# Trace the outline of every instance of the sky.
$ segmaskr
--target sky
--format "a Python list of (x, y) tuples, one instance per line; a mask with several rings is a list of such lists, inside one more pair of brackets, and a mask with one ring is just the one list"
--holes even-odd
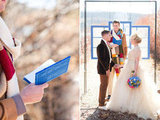
[(125, 2), (97, 2), (99, 3), (95, 2), (91, 2), (87, 3), (87, 11), (91, 11), (96, 12), (94, 11), (98, 11), (102, 12), (100, 11), (115, 12), (122, 12), (133, 13), (146, 14), (150, 14), (154, 13), (155, 10), (154, 3), (145, 2), (147, 3), (142, 2), (138, 3), (138, 2), (135, 3), (134, 1), (133, 3), (127, 2), (129, 3)]
[[(123, 12), (131, 13), (148, 14), (153, 14), (155, 11), (155, 3), (153, 2), (87, 2), (87, 11), (89, 12), (93, 11), (91, 12)], [(84, 12), (84, 0), (80, 0), (80, 11)], [(157, 10), (160, 10), (160, 0), (157, 0)], [(99, 1), (97, 0), (91, 0), (92, 1)], [(103, 1), (108, 1), (106, 0), (100, 0)], [(115, 1), (113, 0), (107, 0), (110, 1)], [(149, 1), (154, 1), (152, 0), (146, 0)], [(87, 1), (91, 1), (89, 0), (87, 0)], [(127, 0), (122, 0), (125, 1)], [(137, 1), (135, 0), (133, 0), (135, 1)], [(138, 1), (140, 0), (137, 0)], [(142, 1), (144, 0), (141, 0)]]
[(27, 5), (29, 7), (34, 8), (47, 9), (53, 9), (54, 8), (56, 4), (56, 0), (16, 0), (20, 3), (23, 3)]

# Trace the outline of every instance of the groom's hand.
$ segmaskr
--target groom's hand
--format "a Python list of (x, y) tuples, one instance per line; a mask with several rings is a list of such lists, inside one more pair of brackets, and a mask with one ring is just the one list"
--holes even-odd
[(113, 43), (112, 48), (114, 48), (120, 45), (114, 44)]
[(116, 64), (115, 63), (114, 68), (123, 68), (123, 65)]
[(115, 68), (119, 68), (120, 65), (119, 64), (115, 64), (114, 67)]

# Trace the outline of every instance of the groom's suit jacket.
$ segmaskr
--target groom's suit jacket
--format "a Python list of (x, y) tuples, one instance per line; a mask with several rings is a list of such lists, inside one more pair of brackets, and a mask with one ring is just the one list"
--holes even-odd
[(110, 64), (110, 59), (109, 50), (110, 50), (111, 58), (112, 56), (112, 54), (110, 49), (108, 49), (107, 45), (106, 44), (102, 39), (101, 42), (97, 47), (97, 55), (98, 59), (97, 66), (98, 74), (105, 75), (107, 70), (111, 69), (110, 70), (111, 72), (113, 65), (114, 67), (114, 63), (112, 60)]

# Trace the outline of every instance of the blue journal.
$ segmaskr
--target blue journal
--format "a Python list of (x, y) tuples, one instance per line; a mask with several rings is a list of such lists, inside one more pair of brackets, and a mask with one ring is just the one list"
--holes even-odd
[(48, 82), (54, 79), (67, 72), (68, 70), (70, 59), (71, 57), (69, 56), (64, 59), (60, 61), (55, 63), (52, 59), (50, 59), (48, 60), (36, 69), (30, 73), (25, 76), (24, 75), (24, 79), (27, 83), (31, 84), (29, 83), (35, 83), (36, 85), (40, 85), (44, 83)]

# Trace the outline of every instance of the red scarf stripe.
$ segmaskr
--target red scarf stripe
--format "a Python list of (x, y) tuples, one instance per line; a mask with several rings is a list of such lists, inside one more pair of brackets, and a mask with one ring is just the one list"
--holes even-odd
[(119, 68), (115, 68), (116, 73), (120, 73)]
[(7, 53), (5, 49), (4, 49), (0, 51), (0, 63), (5, 74), (7, 81), (11, 80), (11, 79), (13, 76), (15, 72), (15, 70), (12, 62)]

